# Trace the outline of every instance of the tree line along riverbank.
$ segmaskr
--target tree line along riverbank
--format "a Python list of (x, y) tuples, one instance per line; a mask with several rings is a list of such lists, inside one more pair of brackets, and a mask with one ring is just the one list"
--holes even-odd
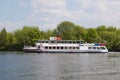
[(113, 26), (108, 26), (102, 25), (95, 28), (94, 27), (88, 28), (78, 25), (75, 24), (75, 23), (68, 21), (64, 21), (59, 24), (58, 24), (56, 28), (52, 30), (43, 31), (41, 30), (36, 26), (25, 26), (21, 29), (16, 30), (12, 32), (7, 32), (5, 28), (4, 27), (1, 31), (0, 29), (0, 50), (7, 51), (7, 50), (14, 51), (20, 51), (22, 50), (24, 45), (34, 45), (37, 40), (41, 40), (41, 39), (45, 40), (49, 40), (49, 37), (54, 36), (61, 36), (63, 40), (83, 40), (84, 42), (93, 43), (101, 43), (106, 42), (106, 47), (107, 47), (109, 51), (120, 51), (120, 29)]

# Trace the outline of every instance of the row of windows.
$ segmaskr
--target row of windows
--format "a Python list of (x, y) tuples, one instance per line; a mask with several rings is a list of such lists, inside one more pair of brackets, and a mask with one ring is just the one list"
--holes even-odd
[(79, 47), (69, 47), (57, 46), (58, 47), (54, 46), (50, 47), (52, 46), (45, 46), (45, 49), (79, 49)]
[(105, 50), (105, 47), (88, 47), (88, 49), (94, 49), (101, 50), (99, 49)]
[(78, 41), (76, 40), (51, 40), (53, 41), (48, 40), (45, 40), (41, 41), (36, 41), (39, 43), (79, 43), (77, 44), (82, 43), (84, 42), (79, 40)]
[[(43, 48), (48, 49), (80, 49), (80, 47), (73, 47), (69, 46), (71, 47), (67, 46), (46, 46)], [(101, 50), (99, 49), (105, 50), (105, 47), (88, 47), (89, 50), (94, 50), (92, 49), (97, 50)], [(40, 46), (37, 47), (40, 48)]]

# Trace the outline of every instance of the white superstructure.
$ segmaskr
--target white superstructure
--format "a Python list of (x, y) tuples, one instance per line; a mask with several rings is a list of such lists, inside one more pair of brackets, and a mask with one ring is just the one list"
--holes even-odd
[(80, 40), (54, 40), (52, 37), (52, 40), (40, 40), (36, 42), (36, 46), (34, 47), (24, 47), (24, 51), (29, 52), (34, 52), (47, 53), (45, 52), (50, 53), (107, 53), (108, 51), (106, 47), (105, 48), (105, 44), (96, 43), (98, 44), (90, 43), (92, 44), (88, 43), (84, 43)]

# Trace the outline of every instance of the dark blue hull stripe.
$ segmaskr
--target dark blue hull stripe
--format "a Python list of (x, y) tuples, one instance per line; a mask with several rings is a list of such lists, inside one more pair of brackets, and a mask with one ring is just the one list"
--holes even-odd
[(37, 50), (24, 50), (24, 52), (35, 53), (108, 53), (106, 52), (94, 51), (49, 51)]

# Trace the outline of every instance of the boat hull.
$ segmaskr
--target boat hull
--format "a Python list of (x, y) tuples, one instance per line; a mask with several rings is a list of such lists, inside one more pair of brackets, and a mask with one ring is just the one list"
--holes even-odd
[(25, 49), (24, 52), (33, 53), (106, 53), (108, 52), (96, 51), (88, 51), (76, 50), (47, 50), (35, 49)]

